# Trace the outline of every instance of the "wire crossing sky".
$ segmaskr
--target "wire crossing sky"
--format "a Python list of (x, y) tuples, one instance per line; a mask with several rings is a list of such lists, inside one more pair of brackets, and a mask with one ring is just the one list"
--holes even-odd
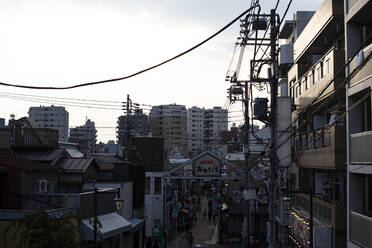
[[(141, 69), (150, 67), (173, 56), (205, 39), (250, 7), (250, 1), (242, 0), (227, 1), (221, 0), (188, 1), (174, 0), (161, 0), (157, 1), (143, 0), (134, 1), (100, 0), (31, 1), (15, 0), (2, 0), (0, 6), (0, 31), (2, 35), (0, 42), (0, 82), (24, 82), (32, 86), (44, 86), (57, 87), (66, 86), (66, 82), (73, 84), (116, 78), (135, 73)], [(156, 105), (173, 103), (210, 108), (214, 106), (223, 106), (227, 96), (226, 90), (230, 85), (224, 81), (240, 26), (237, 22), (224, 32), (189, 54), (151, 71), (117, 84), (107, 84), (61, 91), (40, 90), (36, 93), (41, 96), (54, 97), (91, 99), (124, 102), (128, 93), (135, 102)], [(78, 126), (84, 124), (86, 116), (96, 122), (97, 126), (115, 126), (121, 111), (65, 106), (70, 115), (70, 126)], [(0, 117), (8, 119), (11, 114), (15, 114), (17, 118), (28, 116), (28, 107), (50, 104), (0, 97), (1, 111)], [(292, 19), (293, 10), (317, 10), (321, 0), (303, 2), (294, 1), (286, 17)], [(10, 91), (17, 94), (31, 94), (30, 90), (0, 86), (0, 92)], [(267, 13), (276, 4), (276, 0), (261, 2), (262, 11)], [(98, 140), (103, 141), (115, 138), (114, 133), (108, 135), (98, 130)], [(281, 0), (278, 7), (279, 15), (283, 14), (289, 1)], [(230, 110), (240, 110), (240, 106), (231, 105)], [(111, 105), (106, 108), (116, 108)]]

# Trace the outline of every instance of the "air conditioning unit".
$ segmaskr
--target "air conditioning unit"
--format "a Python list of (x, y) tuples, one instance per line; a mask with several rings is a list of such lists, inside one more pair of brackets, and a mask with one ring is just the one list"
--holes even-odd
[(48, 192), (48, 181), (46, 180), (37, 180), (36, 183), (35, 187), (37, 192)]

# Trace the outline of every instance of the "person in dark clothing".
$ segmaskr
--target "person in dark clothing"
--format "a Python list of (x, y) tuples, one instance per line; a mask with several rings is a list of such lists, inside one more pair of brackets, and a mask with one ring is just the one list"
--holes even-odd
[(193, 248), (192, 247), (194, 240), (192, 233), (193, 232), (189, 232), (187, 237), (188, 243), (189, 248)]
[(208, 213), (208, 218), (209, 224), (211, 222), (212, 214), (211, 210), (209, 210)]

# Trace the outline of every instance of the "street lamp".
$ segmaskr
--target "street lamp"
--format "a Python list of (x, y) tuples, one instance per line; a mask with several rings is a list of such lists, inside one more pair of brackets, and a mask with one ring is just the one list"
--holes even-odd
[[(97, 246), (97, 217), (97, 207), (98, 193), (102, 194), (107, 193), (109, 193), (110, 194), (114, 192), (110, 191), (109, 192), (105, 191), (99, 192), (97, 188), (95, 186), (94, 191), (94, 221), (93, 225), (94, 231), (94, 247), (96, 248)], [(116, 192), (116, 197), (112, 200), (114, 201), (117, 212), (120, 213), (123, 207), (124, 200), (120, 198), (120, 188), (118, 188)]]
[(286, 210), (290, 210), (291, 208), (291, 202), (292, 198), (288, 197), (284, 197), (283, 200), (283, 205), (285, 209)]
[(113, 200), (116, 206), (116, 209), (118, 213), (120, 213), (123, 207), (124, 200), (120, 198), (120, 194), (119, 197), (117, 196), (113, 199), (115, 200)]

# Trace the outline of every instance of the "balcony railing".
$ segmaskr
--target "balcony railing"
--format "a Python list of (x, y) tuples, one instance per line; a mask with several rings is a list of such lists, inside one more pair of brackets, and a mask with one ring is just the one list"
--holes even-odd
[[(372, 77), (372, 61), (370, 58), (370, 60), (366, 62), (362, 68), (350, 79), (350, 86), (354, 85), (365, 79)], [(352, 72), (358, 65), (362, 63), (362, 62), (372, 51), (372, 42), (371, 44), (364, 48), (350, 63), (350, 72)]]
[(356, 164), (371, 164), (372, 166), (372, 154), (370, 151), (370, 149), (372, 145), (372, 131), (368, 131), (366, 132), (358, 133), (350, 135), (350, 162)]
[(350, 239), (354, 242), (363, 247), (372, 247), (372, 237), (371, 233), (372, 227), (372, 218), (369, 217), (355, 212), (350, 212)]
[(44, 128), (24, 128), (19, 127), (15, 128), (0, 128), (0, 134), (4, 134), (9, 135), (10, 141), (10, 146), (41, 146), (54, 147), (58, 146), (58, 130), (54, 129)]
[[(339, 206), (314, 197), (313, 198), (313, 216), (324, 224), (331, 225), (337, 230), (341, 230), (345, 229), (346, 221), (346, 206)], [(296, 194), (294, 198), (295, 200), (295, 208), (304, 210), (309, 213), (309, 207), (310, 205), (309, 200), (309, 196), (301, 193), (302, 194)]]
[(301, 133), (295, 137), (295, 153), (297, 165), (310, 168), (334, 168), (344, 166), (344, 162), (346, 161), (346, 147), (345, 126), (332, 126), (329, 130), (325, 129), (320, 129), (314, 130), (310, 132)]

